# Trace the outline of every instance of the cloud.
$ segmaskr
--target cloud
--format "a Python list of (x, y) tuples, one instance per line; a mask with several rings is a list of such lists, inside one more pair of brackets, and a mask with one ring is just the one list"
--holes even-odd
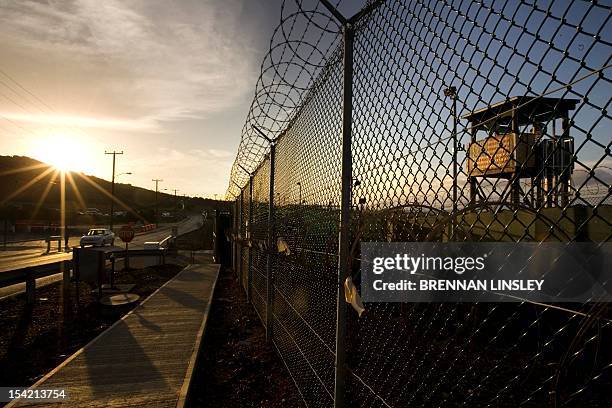
[(129, 170), (134, 172), (133, 182), (150, 188), (150, 174), (155, 174), (156, 179), (161, 177), (164, 181), (160, 188), (178, 188), (182, 191), (194, 195), (207, 195), (224, 191), (227, 184), (226, 176), (230, 171), (233, 160), (233, 152), (213, 149), (202, 150), (196, 149), (185, 151), (164, 147), (160, 147), (153, 150), (145, 157), (129, 158)]
[(198, 149), (193, 149), (191, 152), (195, 155), (201, 158), (206, 159), (233, 159), (235, 153), (230, 151), (225, 150), (213, 149), (202, 150)]
[(252, 89), (252, 78), (258, 63), (248, 41), (241, 41), (237, 35), (248, 36), (240, 27), (239, 17), (242, 1), (181, 2), (143, 1), (128, 2), (116, 0), (97, 1), (93, 0), (51, 1), (45, 2), (1, 2), (0, 24), (2, 28), (2, 36), (15, 46), (34, 48), (43, 53), (53, 53), (57, 60), (79, 65), (81, 71), (89, 71), (92, 84), (103, 83), (101, 98), (130, 100), (131, 113), (149, 112), (150, 118), (161, 122), (206, 117), (208, 113), (220, 112), (241, 102)]
[(18, 122), (24, 122), (34, 124), (56, 126), (74, 126), (80, 128), (93, 128), (115, 130), (138, 131), (142, 130), (153, 131), (156, 129), (156, 123), (150, 118), (145, 118), (134, 120), (128, 120), (116, 118), (101, 118), (77, 116), (39, 114), (25, 114), (9, 112), (0, 112), (0, 116), (6, 119)]
[(214, 149), (208, 149), (204, 150), (198, 149), (193, 149), (185, 151), (164, 147), (159, 147), (157, 150), (151, 153), (154, 157), (154, 161), (160, 165), (171, 164), (173, 169), (183, 168), (187, 167), (188, 168), (194, 165), (200, 165), (208, 162), (231, 164), (233, 161), (234, 153), (229, 151)]
[[(117, 164), (120, 170), (134, 173), (125, 181), (150, 188), (152, 178), (164, 178), (168, 188), (180, 188), (182, 192), (220, 193), (225, 191), (235, 151), (270, 34), (278, 18), (278, 2), (265, 0), (182, 0), (178, 2), (163, 0), (52, 0), (22, 1), (0, 0), (0, 48), (2, 56), (0, 78), (13, 86), (16, 92), (0, 84), (0, 93), (6, 92), (15, 102), (0, 97), (0, 120), (4, 119), (0, 135), (0, 151), (4, 153), (30, 155), (43, 138), (53, 133), (63, 133), (81, 138), (92, 152), (93, 175), (109, 178), (109, 160), (103, 153), (106, 148), (126, 151)], [(37, 96), (32, 96), (2, 75), (7, 73)]]

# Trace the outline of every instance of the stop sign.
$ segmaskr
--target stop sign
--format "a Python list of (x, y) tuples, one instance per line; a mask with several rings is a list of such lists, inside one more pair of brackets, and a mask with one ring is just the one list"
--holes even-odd
[(128, 243), (132, 241), (134, 237), (135, 233), (133, 229), (129, 226), (126, 225), (121, 228), (122, 229), (118, 231), (118, 235), (120, 238), (124, 243)]

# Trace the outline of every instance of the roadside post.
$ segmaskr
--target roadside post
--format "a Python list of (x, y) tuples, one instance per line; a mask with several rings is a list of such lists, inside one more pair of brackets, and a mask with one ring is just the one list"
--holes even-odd
[(110, 289), (113, 290), (115, 289), (114, 279), (115, 269), (115, 264), (116, 258), (114, 253), (111, 253), (110, 258), (111, 265), (110, 282)]
[[(65, 267), (63, 263), (61, 268), (62, 276), (62, 287), (64, 298), (65, 299), (67, 299), (70, 295), (70, 285), (71, 273), (70, 268)], [(73, 260), (73, 266), (75, 263)], [(74, 266), (73, 267), (72, 269), (74, 269)]]
[(29, 307), (35, 303), (36, 297), (35, 290), (36, 292), (36, 281), (32, 273), (28, 272), (28, 274), (26, 278), (26, 303)]
[(129, 259), (128, 244), (133, 240), (135, 233), (131, 226), (125, 225), (117, 232), (120, 238), (125, 244), (124, 270), (129, 270)]

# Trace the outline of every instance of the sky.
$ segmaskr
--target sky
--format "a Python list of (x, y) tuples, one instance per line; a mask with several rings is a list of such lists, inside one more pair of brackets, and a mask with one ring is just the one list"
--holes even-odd
[(261, 61), (269, 47), (269, 40), (280, 16), (280, 0), (184, 0), (171, 2), (163, 0), (53, 0), (19, 1), (0, 0), (0, 155), (24, 155), (107, 179), (111, 178), (112, 160), (104, 151), (124, 151), (123, 155), (117, 157), (117, 174), (132, 172), (118, 177), (117, 181), (148, 188), (154, 188), (153, 178), (164, 179), (159, 187), (193, 196), (223, 196), (228, 184), (230, 170), (240, 138), (241, 130), (252, 99)]

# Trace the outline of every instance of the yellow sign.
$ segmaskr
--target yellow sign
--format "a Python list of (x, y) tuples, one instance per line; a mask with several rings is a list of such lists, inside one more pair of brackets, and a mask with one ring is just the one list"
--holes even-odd
[(469, 177), (486, 176), (501, 177), (513, 174), (523, 165), (523, 172), (527, 173), (535, 168), (534, 136), (531, 134), (520, 134), (511, 133), (507, 134), (491, 136), (470, 144), (468, 151), (467, 165)]

